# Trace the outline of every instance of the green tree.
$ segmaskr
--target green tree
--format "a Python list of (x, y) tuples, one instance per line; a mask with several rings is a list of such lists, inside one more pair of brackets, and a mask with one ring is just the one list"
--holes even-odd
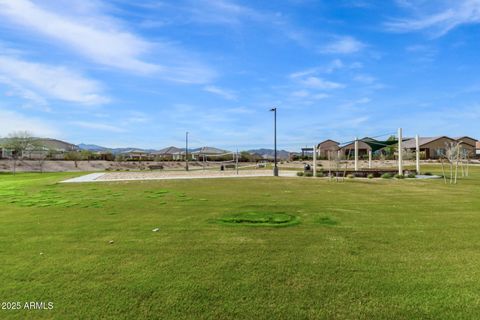
[(6, 149), (10, 150), (12, 155), (11, 158), (13, 164), (12, 168), (14, 176), (16, 174), (16, 170), (17, 164), (18, 159), (22, 158), (27, 151), (35, 150), (39, 148), (38, 139), (34, 138), (32, 134), (27, 131), (17, 131), (9, 134), (2, 146)]

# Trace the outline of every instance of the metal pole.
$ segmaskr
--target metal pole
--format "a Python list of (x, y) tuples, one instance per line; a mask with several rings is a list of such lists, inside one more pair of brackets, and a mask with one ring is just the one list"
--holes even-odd
[(402, 145), (402, 128), (399, 128), (398, 131), (398, 173), (399, 175), (403, 175), (403, 157), (402, 152), (403, 154)]
[(269, 111), (273, 111), (274, 113), (274, 165), (273, 174), (274, 176), (278, 176), (277, 157), (277, 131), (276, 127), (277, 117), (277, 108), (273, 108)]
[(359, 152), (358, 139), (359, 138), (355, 137), (354, 148), (354, 170), (357, 171), (358, 171), (358, 154)]
[(313, 148), (313, 176), (316, 177), (316, 166), (317, 168), (316, 161), (316, 145), (314, 145)]
[(417, 134), (415, 138), (416, 146), (416, 170), (417, 174), (420, 174), (420, 154), (419, 139), (419, 135)]
[(186, 171), (189, 171), (188, 158), (188, 134), (189, 134), (187, 130), (186, 135), (186, 140), (185, 155), (186, 167)]

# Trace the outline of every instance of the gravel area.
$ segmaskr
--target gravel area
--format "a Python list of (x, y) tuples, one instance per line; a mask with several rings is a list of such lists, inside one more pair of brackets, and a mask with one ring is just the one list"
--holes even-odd
[[(86, 182), (124, 181), (145, 180), (157, 180), (180, 179), (224, 178), (236, 178), (255, 177), (272, 176), (272, 170), (241, 170), (238, 174), (234, 171), (210, 171), (212, 170), (204, 171), (200, 170), (198, 171), (166, 171), (144, 172), (111, 172), (100, 174), (90, 174), (83, 176), (63, 181), (67, 183)], [(285, 177), (292, 177), (296, 176), (296, 171), (280, 171), (280, 176)]]

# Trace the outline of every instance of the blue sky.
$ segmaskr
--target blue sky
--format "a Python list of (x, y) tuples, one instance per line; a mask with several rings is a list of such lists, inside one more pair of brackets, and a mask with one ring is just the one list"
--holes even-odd
[(278, 147), (293, 150), (330, 138), (345, 142), (356, 136), (374, 136), (394, 132), (402, 126), (406, 135), (469, 135), (479, 138), (480, 98), (480, 0), (394, 0), (390, 1), (362, 0), (315, 1), (311, 0), (260, 1), (216, 0), (142, 1), (120, 0), (0, 0), (0, 137), (16, 130), (28, 130), (39, 136), (58, 137), (75, 143), (86, 142), (114, 147), (129, 146), (159, 148), (171, 145), (183, 145), (185, 131), (189, 131), (192, 146), (210, 145), (232, 149), (272, 147), (272, 114), (267, 111), (274, 106), (278, 107)]

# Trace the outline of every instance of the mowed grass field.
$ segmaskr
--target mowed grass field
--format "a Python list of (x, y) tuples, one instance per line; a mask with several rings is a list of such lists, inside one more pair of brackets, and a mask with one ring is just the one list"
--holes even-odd
[[(444, 185), (443, 180), (412, 180), (354, 179), (339, 182), (310, 178), (272, 178), (213, 179), (73, 184), (57, 183), (76, 174), (38, 174), (0, 175), (0, 302), (53, 301), (53, 310), (0, 310), (0, 319), (375, 319), (474, 319), (480, 317), (480, 167), (470, 168), (470, 177), (461, 179), (458, 185)], [(265, 213), (285, 213), (297, 216), (299, 223), (285, 227), (245, 226), (217, 223), (223, 217), (244, 212)]]

